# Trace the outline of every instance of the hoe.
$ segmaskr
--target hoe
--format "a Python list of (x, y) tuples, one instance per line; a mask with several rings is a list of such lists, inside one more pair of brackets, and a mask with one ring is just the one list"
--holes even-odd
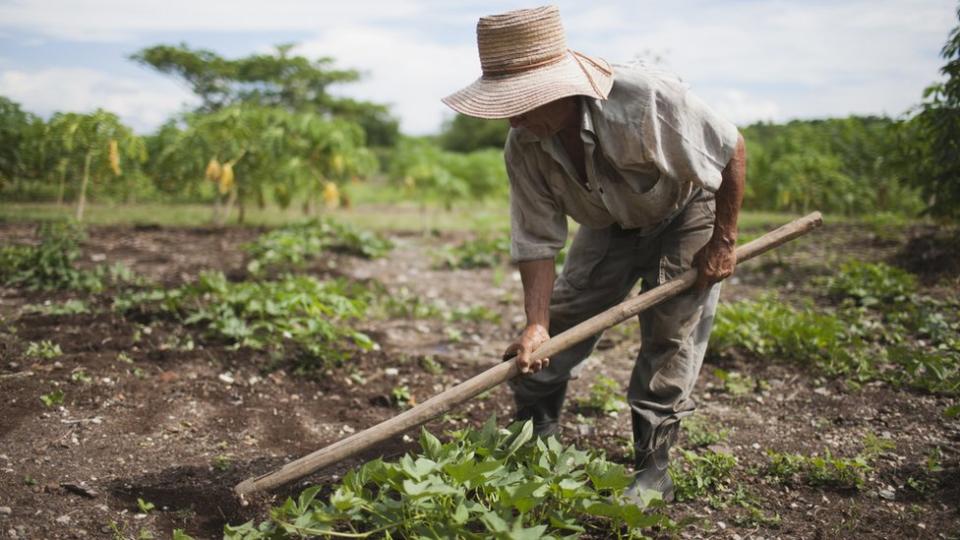
[[(235, 486), (235, 493), (243, 500), (245, 495), (277, 487), (353, 456), (375, 445), (423, 424), (480, 394), (518, 375), (516, 362), (508, 361), (499, 364), (473, 377), (388, 420), (293, 461), (274, 471), (247, 479)], [(696, 282), (697, 270), (691, 269), (674, 279), (649, 291), (629, 299), (551, 338), (537, 349), (531, 356), (536, 359), (552, 356), (587, 338), (613, 326), (691, 287)], [(736, 249), (737, 261), (744, 262), (808, 232), (822, 224), (822, 216), (818, 211), (785, 225)]]

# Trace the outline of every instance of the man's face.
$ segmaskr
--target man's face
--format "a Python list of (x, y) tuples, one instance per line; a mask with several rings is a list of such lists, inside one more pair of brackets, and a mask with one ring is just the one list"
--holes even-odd
[(540, 139), (551, 137), (565, 127), (574, 127), (579, 125), (577, 116), (578, 110), (577, 100), (573, 97), (568, 97), (553, 101), (519, 115), (509, 118), (510, 125), (515, 128), (524, 127)]

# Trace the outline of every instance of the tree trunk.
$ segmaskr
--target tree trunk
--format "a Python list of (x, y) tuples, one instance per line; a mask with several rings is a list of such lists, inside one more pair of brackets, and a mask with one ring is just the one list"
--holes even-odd
[(78, 204), (76, 214), (76, 218), (78, 222), (82, 221), (86, 204), (86, 192), (89, 181), (90, 166), (92, 159), (92, 151), (88, 151), (85, 157), (84, 168), (81, 188), (78, 200)]

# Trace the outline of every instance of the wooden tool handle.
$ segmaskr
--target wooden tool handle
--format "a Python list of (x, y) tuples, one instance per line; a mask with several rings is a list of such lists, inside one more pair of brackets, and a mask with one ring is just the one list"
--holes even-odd
[[(501, 363), (390, 419), (291, 462), (272, 472), (245, 480), (233, 488), (239, 496), (279, 486), (350, 457), (379, 443), (425, 423), (466, 401), (518, 375), (516, 361)], [(696, 281), (697, 271), (691, 268), (680, 276), (645, 293), (629, 299), (553, 337), (531, 354), (536, 359), (553, 356), (579, 342), (639, 313), (687, 289)], [(798, 219), (737, 248), (738, 262), (744, 262), (808, 232), (822, 224), (822, 216), (818, 211)]]

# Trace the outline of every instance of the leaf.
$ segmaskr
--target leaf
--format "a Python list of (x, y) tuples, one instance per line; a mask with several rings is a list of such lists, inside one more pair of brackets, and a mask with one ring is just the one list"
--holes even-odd
[(505, 455), (507, 457), (513, 455), (516, 451), (533, 438), (533, 421), (527, 420), (523, 425), (521, 429), (509, 446)]
[(469, 512), (464, 504), (461, 502), (457, 507), (452, 516), (454, 523), (462, 525), (462, 524), (466, 523), (469, 518)]
[(427, 456), (433, 459), (439, 458), (442, 449), (442, 445), (438, 438), (433, 435), (423, 427), (421, 431), (420, 444), (422, 449)]
[(944, 417), (952, 419), (960, 416), (960, 404), (954, 405), (945, 409), (943, 413)]

